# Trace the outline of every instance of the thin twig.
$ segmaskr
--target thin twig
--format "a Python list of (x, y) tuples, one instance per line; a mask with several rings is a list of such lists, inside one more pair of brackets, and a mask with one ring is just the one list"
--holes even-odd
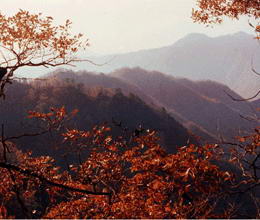
[(234, 98), (234, 97), (224, 90), (223, 90), (226, 94), (227, 95), (234, 101), (247, 101), (251, 100), (255, 98), (260, 94), (260, 90), (254, 95), (252, 97), (241, 99)]

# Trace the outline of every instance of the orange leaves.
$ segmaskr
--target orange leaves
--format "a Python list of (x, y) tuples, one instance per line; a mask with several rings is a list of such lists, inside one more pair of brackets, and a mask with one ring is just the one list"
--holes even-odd
[(1, 50), (0, 65), (8, 70), (8, 72), (5, 76), (5, 80), (1, 80), (0, 84), (1, 86), (0, 96), (4, 97), (4, 88), (7, 82), (11, 81), (14, 73), (18, 68), (26, 66), (33, 67), (37, 67), (41, 66), (46, 67), (53, 67), (63, 65), (71, 65), (75, 62), (83, 61), (75, 56), (78, 50), (85, 50), (89, 45), (88, 40), (84, 40), (82, 34), (72, 35), (70, 31), (71, 27), (71, 23), (68, 19), (64, 25), (55, 25), (51, 16), (44, 17), (41, 13), (37, 14), (32, 14), (27, 11), (21, 10), (17, 12), (17, 13), (10, 17), (6, 16), (0, 12), (0, 46)]
[(50, 120), (50, 117), (54, 115), (53, 113), (49, 113), (45, 114), (46, 113), (41, 113), (33, 111), (29, 111), (28, 114), (28, 118), (37, 118), (46, 119)]
[(117, 143), (114, 142), (112, 136), (108, 135), (107, 137), (105, 134), (111, 130), (109, 127), (105, 126), (95, 126), (92, 130), (88, 131), (80, 131), (76, 129), (69, 129), (64, 133), (61, 135), (63, 136), (65, 141), (68, 141), (73, 144), (76, 144), (76, 146), (83, 147), (85, 148), (89, 146), (90, 147), (96, 147), (100, 149), (105, 149), (109, 151), (116, 151), (118, 150)]
[[(46, 65), (51, 64), (55, 65), (63, 62), (60, 58), (70, 58), (71, 53), (75, 53), (80, 46), (84, 50), (84, 46), (88, 46), (80, 41), (82, 34), (80, 34), (73, 36), (69, 33), (71, 22), (67, 19), (64, 25), (57, 26), (53, 25), (53, 18), (49, 16), (43, 18), (42, 14), (31, 14), (27, 11), (21, 10), (11, 17), (7, 17), (1, 14), (0, 19), (0, 42), (5, 48), (9, 54), (14, 56), (22, 65), (30, 65), (30, 62), (35, 61), (39, 58), (42, 58), (41, 61), (35, 62), (39, 65), (42, 64)], [(34, 54), (34, 56), (30, 55)]]
[(192, 17), (194, 21), (203, 23), (207, 24), (216, 23), (220, 23), (223, 21), (223, 17), (226, 16), (232, 18), (238, 19), (240, 17), (238, 16), (246, 15), (253, 18), (257, 19), (260, 17), (259, 8), (259, 1), (257, 0), (246, 1), (242, 0), (233, 1), (231, 0), (210, 0), (212, 1), (204, 0), (197, 0), (198, 10), (193, 9), (192, 13)]
[(237, 137), (238, 141), (243, 143), (247, 140), (246, 139), (245, 137), (238, 137), (238, 139)]
[(72, 130), (67, 130), (67, 132), (61, 135), (65, 136), (64, 137), (64, 140), (75, 141), (79, 139), (80, 138), (86, 138), (91, 134), (88, 132), (81, 131), (74, 129), (70, 129)]
[(60, 127), (65, 120), (69, 120), (69, 119), (77, 114), (78, 110), (76, 109), (72, 111), (72, 112), (68, 114), (66, 111), (64, 106), (60, 108), (50, 108), (50, 112), (46, 113), (42, 113), (35, 111), (29, 111), (28, 114), (28, 118), (34, 118), (39, 119), (47, 123), (48, 130), (49, 129), (56, 129), (60, 128)]
[[(17, 185), (24, 188), (21, 194), (29, 201), (33, 200), (36, 194), (45, 190), (49, 197), (48, 212), (44, 217), (49, 218), (211, 218), (215, 216), (225, 216), (226, 207), (219, 211), (218, 202), (224, 200), (233, 193), (225, 194), (225, 192), (256, 183), (251, 179), (237, 183), (233, 174), (224, 167), (220, 167), (216, 164), (221, 164), (223, 157), (218, 145), (206, 145), (202, 146), (190, 145), (180, 147), (175, 154), (168, 154), (158, 143), (158, 138), (155, 132), (144, 132), (136, 137), (131, 137), (129, 141), (125, 136), (115, 137), (111, 128), (106, 125), (101, 125), (87, 131), (75, 129), (63, 129), (62, 133), (68, 152), (77, 156), (80, 160), (68, 166), (68, 171), (63, 171), (54, 166), (54, 161), (49, 157), (43, 157), (33, 158), (29, 155), (23, 157), (23, 163), (20, 165), (21, 169), (28, 169), (32, 172), (58, 184), (62, 184), (65, 188), (53, 186), (44, 186), (44, 180), (29, 178), (25, 175), (15, 171)], [(62, 108), (54, 108), (48, 113), (31, 112), (30, 117), (37, 118), (51, 123), (56, 121), (60, 123), (67, 119), (69, 115), (63, 106)], [(0, 169), (4, 183), (0, 187), (0, 195), (5, 195), (5, 200), (14, 198), (15, 194), (12, 190), (14, 183), (10, 180), (10, 175), (6, 169)], [(252, 153), (259, 147), (259, 129), (256, 129), (256, 133), (241, 140), (247, 154)], [(103, 195), (84, 194), (83, 190), (93, 192), (106, 192), (110, 195)], [(234, 162), (239, 163), (239, 157), (233, 154)], [(66, 191), (66, 187), (77, 189), (76, 191)]]
[(157, 190), (164, 189), (165, 185), (165, 183), (157, 179), (156, 179), (151, 183), (149, 185), (149, 187), (150, 185), (153, 190)]
[[(189, 168), (185, 171), (187, 172), (182, 172), (178, 174), (182, 177), (183, 177), (183, 181), (186, 182), (188, 179), (190, 174), (191, 168)], [(194, 174), (190, 175), (193, 177), (194, 177)]]
[(239, 146), (240, 144), (240, 148), (244, 150), (246, 154), (250, 154), (255, 155), (259, 152), (260, 146), (260, 130), (258, 126), (256, 129), (255, 127), (255, 133), (254, 133), (251, 135), (241, 137), (237, 137), (237, 140), (241, 143), (237, 145)]

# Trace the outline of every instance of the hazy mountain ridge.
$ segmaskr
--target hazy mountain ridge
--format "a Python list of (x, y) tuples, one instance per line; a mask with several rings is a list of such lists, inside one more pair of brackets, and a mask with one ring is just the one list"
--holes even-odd
[(84, 85), (84, 87), (88, 89), (92, 87), (98, 87), (116, 89), (121, 89), (121, 90), (125, 95), (129, 95), (131, 93), (135, 94), (151, 106), (155, 107), (157, 106), (152, 104), (157, 104), (157, 100), (156, 100), (148, 94), (143, 93), (142, 89), (141, 89), (137, 86), (134, 84), (125, 81), (111, 75), (100, 73), (99, 74), (87, 71), (81, 71), (73, 72), (72, 70), (62, 69), (58, 69), (58, 70), (52, 73), (46, 75), (45, 77), (53, 79), (55, 82), (55, 79), (60, 79), (78, 83), (80, 85)]
[[(158, 130), (162, 141), (168, 151), (172, 152), (176, 150), (175, 146), (180, 146), (185, 145), (188, 141), (197, 143), (191, 134), (178, 122), (166, 112), (152, 108), (146, 104), (140, 98), (135, 95), (131, 94), (127, 96), (123, 94), (120, 90), (106, 88), (96, 87), (89, 88), (74, 82), (58, 79), (50, 78), (49, 81), (33, 82), (28, 84), (16, 83), (9, 87), (7, 93), (8, 101), (1, 101), (0, 106), (0, 123), (5, 124), (6, 135), (10, 136), (20, 134), (25, 132), (29, 133), (38, 129), (39, 125), (34, 120), (30, 121), (26, 117), (29, 110), (34, 110), (42, 112), (47, 112), (50, 107), (60, 107), (64, 105), (69, 112), (73, 109), (79, 109), (79, 113), (72, 120), (69, 125), (80, 129), (90, 129), (92, 126), (106, 122), (109, 126), (114, 126), (113, 121), (121, 122), (123, 127), (127, 127), (129, 132), (133, 132), (140, 124), (145, 129)], [(18, 146), (25, 150), (33, 150), (38, 155), (51, 155), (61, 162), (63, 158), (56, 157), (57, 153), (55, 150), (57, 143), (61, 142), (61, 138), (53, 133), (37, 137), (31, 145), (31, 138), (24, 138), (17, 141)], [(89, 89), (95, 89), (96, 95), (88, 95)], [(115, 135), (120, 133), (115, 126)], [(50, 149), (45, 147), (52, 145), (55, 146)]]
[(256, 93), (259, 88), (260, 78), (251, 71), (252, 65), (256, 69), (260, 69), (260, 63), (256, 60), (260, 55), (259, 45), (254, 37), (240, 31), (239, 33), (212, 38), (202, 34), (190, 34), (176, 42), (172, 45), (160, 48), (148, 50), (144, 50), (135, 52), (98, 57), (93, 57), (93, 61), (97, 63), (107, 63), (100, 67), (88, 65), (88, 69), (100, 72), (110, 72), (123, 67), (140, 67), (147, 70), (156, 70), (161, 72), (170, 74), (174, 76), (183, 77), (194, 80), (211, 80), (223, 83), (244, 97), (249, 97)]
[[(259, 103), (255, 100), (253, 103), (245, 102), (233, 102), (224, 92), (224, 90), (235, 98), (242, 98), (223, 84), (210, 81), (192, 81), (187, 79), (174, 77), (155, 71), (148, 71), (138, 68), (124, 68), (116, 71), (108, 75), (102, 74), (96, 74), (85, 71), (74, 72), (70, 70), (61, 69), (47, 76), (46, 80), (31, 82), (26, 84), (22, 83), (17, 83), (9, 87), (8, 98), (5, 102), (0, 103), (1, 123), (8, 124), (6, 131), (15, 134), (20, 133), (24, 129), (30, 129), (30, 125), (25, 126), (28, 120), (22, 121), (18, 119), (25, 118), (28, 110), (47, 111), (50, 106), (60, 106), (64, 105), (70, 110), (77, 107), (80, 111), (75, 121), (75, 125), (82, 129), (89, 128), (94, 125), (106, 121), (111, 123), (112, 118), (118, 121), (122, 121), (123, 125), (133, 129), (141, 124), (147, 128), (158, 130), (160, 133), (163, 141), (168, 149), (177, 145), (184, 145), (192, 137), (191, 132), (196, 135), (202, 137), (202, 141), (208, 141), (215, 144), (220, 135), (227, 139), (239, 135), (239, 130), (246, 133), (250, 131), (254, 128), (255, 124), (240, 117), (240, 114), (246, 116), (256, 114), (252, 109), (256, 109)], [(21, 143), (26, 146), (26, 140)], [(45, 138), (43, 138), (43, 145), (45, 142)]]
[(242, 118), (240, 115), (251, 115), (256, 113), (253, 105), (247, 102), (235, 102), (223, 92), (225, 91), (236, 98), (241, 98), (241, 97), (224, 85), (210, 81), (196, 82), (185, 79), (180, 79), (154, 71), (151, 72), (138, 68), (131, 69), (125, 68), (116, 71), (111, 75), (124, 79), (128, 82), (135, 83), (138, 87), (143, 89), (144, 93), (149, 94), (156, 99), (169, 111), (180, 121), (192, 130), (195, 129), (194, 125), (201, 130), (207, 131), (209, 135), (216, 138), (220, 136), (227, 138), (233, 137), (240, 134), (238, 131), (246, 132), (253, 128), (257, 123), (251, 123)]
[(174, 77), (155, 71), (148, 71), (138, 68), (129, 69), (124, 67), (108, 75), (102, 74), (95, 74), (90, 72), (82, 71), (76, 73), (66, 70), (62, 71), (58, 71), (53, 75), (64, 80), (68, 79), (72, 79), (77, 83), (82, 83), (89, 92), (89, 88), (97, 87), (117, 89), (120, 88), (124, 95), (135, 94), (154, 109), (159, 109), (164, 108), (176, 119), (195, 134), (202, 137), (206, 140), (213, 142), (221, 136), (228, 138), (239, 135), (239, 129), (243, 132), (247, 132), (255, 126), (255, 123), (250, 123), (240, 116), (251, 117), (257, 114), (255, 106), (249, 102), (235, 102), (227, 94), (238, 99), (243, 98), (223, 84), (212, 81), (192, 81), (187, 79)]
[(64, 80), (68, 79), (72, 79), (77, 83), (83, 83), (86, 88), (98, 87), (115, 89), (120, 88), (125, 95), (134, 94), (139, 97), (153, 108), (158, 109), (165, 108), (171, 115), (188, 129), (198, 136), (202, 136), (204, 140), (208, 140), (213, 142), (221, 136), (228, 138), (238, 135), (239, 130), (247, 132), (256, 125), (254, 123), (250, 123), (240, 116), (248, 117), (257, 114), (255, 106), (248, 102), (234, 102), (226, 93), (237, 99), (243, 98), (237, 94), (225, 85), (211, 81), (192, 81), (187, 79), (174, 77), (155, 71), (147, 71), (140, 68), (122, 68), (110, 74), (96, 74), (84, 71), (80, 71), (76, 73), (67, 70), (55, 72), (54, 76)]
[[(153, 96), (153, 94), (148, 93), (143, 90), (142, 86), (138, 85), (134, 82), (124, 79), (119, 79), (121, 78), (113, 75), (116, 73), (108, 74), (102, 74), (104, 73), (97, 74), (85, 71), (79, 71), (75, 73), (72, 71), (63, 69), (52, 74), (53, 79), (57, 79), (57, 78), (65, 80), (74, 81), (75, 83), (84, 84), (86, 94), (92, 94), (97, 92), (93, 91), (97, 88), (105, 88), (116, 89), (116, 90), (120, 89), (121, 92), (127, 96), (133, 94), (139, 97), (152, 108), (159, 111), (163, 108), (167, 108), (167, 111), (178, 121), (191, 131), (195, 131), (193, 133), (200, 137), (203, 137), (203, 140), (212, 141), (212, 142), (216, 141), (216, 137), (212, 134), (211, 134), (202, 127), (195, 123), (186, 119), (178, 112), (174, 109), (170, 109), (166, 106), (159, 100)], [(150, 85), (145, 76), (141, 81), (144, 82), (148, 86)]]
[(247, 114), (253, 110), (253, 104), (249, 102), (240, 102), (234, 101), (230, 98), (232, 97), (235, 99), (244, 99), (236, 93), (227, 86), (218, 82), (209, 80), (199, 81), (194, 81), (183, 78), (176, 78), (175, 80), (190, 89), (194, 90), (204, 97), (208, 97), (210, 101), (220, 102), (226, 105), (233, 110), (238, 112), (242, 114)]

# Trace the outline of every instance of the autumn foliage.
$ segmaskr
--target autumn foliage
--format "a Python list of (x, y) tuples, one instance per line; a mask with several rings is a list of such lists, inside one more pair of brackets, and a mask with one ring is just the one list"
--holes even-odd
[(53, 25), (53, 17), (45, 17), (41, 14), (32, 14), (27, 11), (21, 10), (13, 16), (8, 17), (1, 13), (0, 14), (0, 66), (8, 71), (0, 77), (0, 96), (4, 96), (4, 88), (7, 83), (11, 83), (14, 77), (14, 72), (19, 68), (27, 66), (32, 67), (37, 67), (41, 66), (48, 67), (52, 67), (62, 65), (72, 65), (74, 62), (81, 61), (75, 56), (79, 49), (84, 50), (88, 45), (88, 41), (83, 39), (83, 35), (81, 34), (74, 35), (70, 33), (71, 24), (70, 20), (66, 20), (65, 25)]
[[(242, 179), (219, 164), (223, 159), (224, 152), (219, 145), (208, 145), (202, 146), (188, 145), (179, 148), (177, 154), (168, 154), (158, 143), (159, 139), (155, 131), (144, 131), (139, 134), (127, 134), (122, 131), (122, 136), (115, 137), (111, 136), (111, 128), (105, 125), (97, 126), (88, 131), (81, 131), (63, 126), (63, 121), (76, 113), (68, 114), (64, 107), (58, 109), (52, 108), (49, 113), (30, 112), (29, 117), (44, 121), (49, 131), (59, 129), (63, 138), (63, 145), (67, 143), (69, 147), (63, 150), (78, 156), (78, 161), (68, 165), (67, 171), (56, 166), (54, 159), (47, 156), (33, 157), (29, 153), (15, 152), (15, 157), (11, 160), (5, 156), (0, 162), (2, 182), (0, 187), (1, 213), (2, 218), (14, 217), (45, 218), (227, 218), (239, 216), (232, 201), (232, 196), (243, 192), (242, 190), (252, 191), (260, 182), (255, 172), (245, 171), (249, 174)], [(252, 136), (244, 137), (239, 141), (246, 144), (244, 149), (248, 153), (254, 155), (255, 165), (259, 155), (259, 130)], [(241, 159), (235, 150), (229, 159), (232, 163), (242, 163)], [(5, 143), (8, 138), (4, 138), (1, 142), (7, 149), (9, 145)], [(87, 152), (88, 156), (84, 158), (79, 156)], [(14, 211), (13, 206), (20, 207)], [(8, 148), (4, 153), (8, 156)]]
[(192, 17), (195, 22), (197, 22), (209, 25), (210, 24), (215, 24), (222, 23), (225, 17), (233, 19), (238, 19), (243, 16), (247, 16), (250, 20), (249, 21), (249, 25), (253, 27), (257, 35), (257, 39), (260, 39), (260, 27), (259, 23), (260, 13), (260, 5), (259, 0), (209, 0), (211, 1), (205, 0), (197, 0), (197, 8), (193, 9), (192, 13)]
[[(0, 191), (0, 218), (180, 218), (260, 218), (259, 199), (259, 187), (260, 131), (258, 127), (252, 135), (238, 138), (237, 143), (225, 143), (233, 148), (217, 145), (199, 145), (189, 144), (179, 147), (174, 154), (169, 154), (159, 143), (159, 137), (155, 131), (138, 128), (134, 131), (126, 131), (119, 123), (115, 125), (121, 129), (121, 135), (115, 136), (111, 127), (106, 124), (96, 126), (89, 130), (79, 130), (66, 123), (76, 114), (77, 110), (68, 113), (64, 107), (59, 108), (51, 108), (49, 112), (29, 111), (28, 118), (41, 121), (41, 129), (31, 133), (25, 133), (10, 137), (6, 135), (4, 124), (1, 128), (0, 147), (0, 174), (1, 178)], [(10, 17), (0, 14), (0, 50), (1, 54), (0, 67), (5, 69), (0, 79), (0, 96), (4, 96), (4, 88), (7, 83), (12, 83), (14, 71), (23, 66), (49, 66), (68, 65), (78, 60), (74, 56), (78, 49), (88, 45), (81, 41), (82, 34), (74, 35), (69, 34), (70, 21), (66, 21), (65, 25), (59, 26), (52, 25), (52, 17), (44, 17), (40, 14), (35, 15), (22, 10)], [(19, 151), (14, 144), (14, 140), (25, 137), (33, 137), (53, 132), (58, 133), (62, 139), (58, 149), (63, 155), (78, 158), (64, 168), (57, 165), (55, 160), (49, 156), (36, 157), (30, 152)], [(258, 1), (222, 1), (199, 1), (201, 11), (194, 11), (195, 18), (205, 23), (214, 16), (219, 23), (219, 16), (226, 15), (235, 17), (249, 13), (258, 18)], [(246, 204), (238, 199), (242, 197)], [(244, 9), (245, 2), (249, 5)]]
[(231, 18), (238, 19), (242, 16), (245, 15), (250, 17), (254, 19), (258, 19), (260, 16), (260, 5), (258, 0), (214, 0), (210, 1), (204, 0), (199, 0), (197, 1), (198, 9), (194, 10), (193, 11), (193, 17), (195, 21), (199, 21), (203, 23), (220, 23), (222, 22), (224, 17), (226, 16)]

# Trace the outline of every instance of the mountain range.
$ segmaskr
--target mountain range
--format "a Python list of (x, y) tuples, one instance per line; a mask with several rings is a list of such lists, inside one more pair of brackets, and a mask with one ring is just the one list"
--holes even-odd
[(212, 81), (193, 81), (182, 78), (177, 78), (163, 74), (157, 71), (148, 71), (138, 68), (128, 69), (130, 68), (125, 68), (113, 72), (112, 75), (135, 85), (139, 88), (142, 89), (145, 94), (148, 94), (152, 97), (165, 108), (177, 119), (189, 129), (193, 131), (199, 135), (198, 130), (200, 130), (212, 137), (216, 139), (233, 137), (239, 135), (239, 131), (241, 132), (250, 130), (256, 123), (247, 121), (242, 117), (245, 116), (253, 118), (260, 114), (255, 110), (256, 106), (249, 102), (237, 102), (232, 100), (227, 94), (228, 94), (237, 99), (241, 99), (241, 97), (225, 85)]
[[(189, 142), (196, 143), (216, 143), (224, 141), (233, 141), (236, 136), (247, 135), (258, 125), (260, 100), (238, 102), (231, 99), (242, 99), (237, 90), (245, 96), (251, 94), (253, 90), (258, 89), (260, 77), (250, 73), (252, 59), (256, 70), (259, 64), (250, 57), (254, 50), (257, 58), (257, 45), (250, 35), (243, 33), (238, 33), (233, 35), (212, 38), (199, 34), (192, 34), (167, 47), (124, 54), (96, 57), (95, 63), (110, 59), (109, 63), (100, 67), (106, 73), (99, 73), (88, 70), (74, 71), (66, 69), (59, 69), (46, 75), (40, 80), (33, 80), (14, 83), (8, 87), (6, 100), (0, 102), (0, 123), (5, 125), (5, 130), (10, 136), (36, 129), (41, 125), (36, 123), (30, 124), (26, 118), (28, 110), (35, 110), (46, 112), (52, 106), (56, 107), (65, 106), (69, 110), (76, 108), (80, 110), (72, 125), (80, 129), (89, 129), (94, 125), (106, 122), (113, 126), (115, 120), (131, 132), (140, 126), (146, 129), (153, 129), (157, 130), (166, 149), (171, 152), (176, 150), (176, 146), (182, 146)], [(52, 154), (57, 155), (50, 149), (43, 148), (54, 139), (54, 146), (60, 138), (52, 136), (39, 137), (32, 146), (30, 138), (21, 139), (16, 143), (23, 149), (30, 145), (39, 155)], [(119, 134), (117, 129), (115, 135)]]
[(81, 64), (77, 67), (87, 69), (90, 71), (102, 72), (107, 73), (123, 67), (139, 67), (147, 70), (158, 71), (177, 77), (187, 78), (193, 80), (213, 80), (224, 84), (228, 86), (243, 97), (251, 97), (258, 91), (260, 83), (260, 77), (255, 74), (251, 69), (260, 70), (260, 66), (259, 57), (260, 57), (259, 42), (251, 35), (241, 32), (231, 35), (226, 35), (213, 38), (203, 34), (194, 33), (190, 34), (171, 45), (160, 48), (144, 50), (129, 53), (108, 55), (99, 57), (90, 57), (91, 60), (98, 64), (105, 64), (100, 66)]
[(198, 136), (207, 141), (214, 142), (221, 139), (232, 139), (236, 136), (246, 134), (257, 125), (255, 118), (259, 117), (259, 113), (256, 109), (258, 105), (257, 101), (253, 102), (241, 102), (233, 101), (228, 95), (238, 99), (243, 99), (227, 86), (217, 82), (207, 80), (201, 81), (194, 81), (183, 78), (178, 78), (156, 71), (149, 71), (139, 68), (121, 68), (109, 74), (97, 74), (85, 71), (74, 72), (70, 70), (60, 70), (54, 73), (51, 77), (54, 79), (60, 79), (74, 82), (81, 85), (89, 94), (89, 88), (99, 88), (120, 89), (126, 96), (133, 94), (141, 99), (152, 108), (159, 110), (163, 109), (193, 133)]
[[(122, 131), (126, 130), (128, 136), (133, 134), (137, 128), (156, 130), (161, 139), (161, 142), (165, 147), (168, 152), (175, 152), (177, 146), (182, 146), (188, 143), (198, 143), (195, 137), (184, 127), (169, 114), (161, 109), (154, 108), (148, 105), (137, 96), (132, 93), (126, 95), (122, 93), (120, 89), (105, 88), (97, 86), (93, 82), (92, 86), (85, 85), (72, 80), (61, 79), (57, 73), (56, 77), (46, 80), (27, 83), (16, 83), (9, 87), (6, 96), (6, 100), (1, 100), (0, 105), (0, 123), (5, 125), (5, 136), (14, 136), (26, 133), (31, 133), (38, 132), (43, 125), (36, 120), (30, 120), (27, 116), (29, 110), (33, 110), (41, 112), (49, 112), (51, 107), (59, 107), (64, 106), (68, 112), (74, 109), (78, 109), (79, 113), (65, 126), (82, 130), (87, 130), (97, 125), (101, 125), (105, 123), (109, 126), (113, 127), (114, 136), (122, 135)], [(36, 137), (26, 137), (19, 139), (15, 142), (19, 148), (26, 151), (30, 150), (36, 155), (49, 155), (55, 157), (60, 164), (64, 160), (57, 151), (60, 144), (64, 145), (62, 137), (54, 132)], [(82, 77), (86, 80), (93, 78), (99, 78), (101, 83), (107, 80), (102, 79), (102, 75), (98, 76), (89, 74)], [(122, 128), (116, 125), (121, 124)], [(122, 81), (118, 79), (114, 82)]]

